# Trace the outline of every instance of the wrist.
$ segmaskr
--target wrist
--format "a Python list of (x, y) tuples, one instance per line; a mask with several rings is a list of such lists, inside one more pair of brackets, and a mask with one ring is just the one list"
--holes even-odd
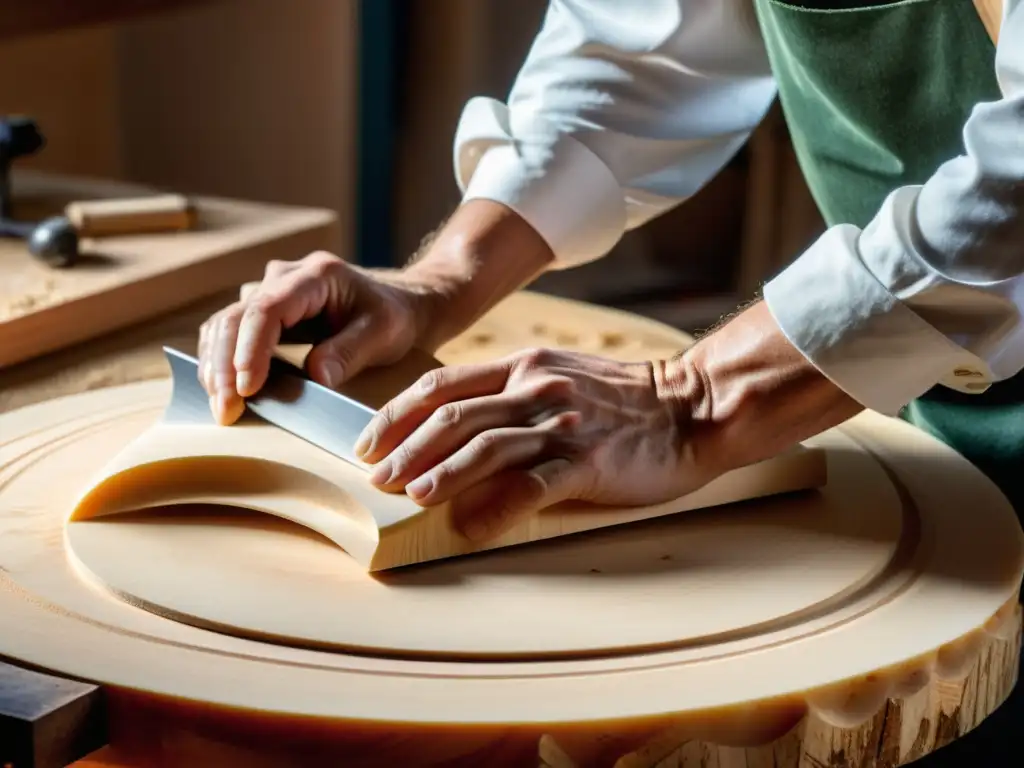
[(860, 405), (813, 366), (801, 352), (788, 341), (775, 322), (763, 301), (756, 302), (672, 360), (663, 363), (663, 389), (684, 432), (700, 465), (720, 472), (772, 457), (798, 443), (843, 422), (863, 409)]
[(401, 281), (420, 297), (421, 331), (420, 346), (435, 349), (466, 329), (502, 299), (531, 282), (548, 268), (554, 257), (546, 243), (524, 219), (506, 206), (487, 200), (473, 200), (462, 205), (416, 258), (399, 272)]

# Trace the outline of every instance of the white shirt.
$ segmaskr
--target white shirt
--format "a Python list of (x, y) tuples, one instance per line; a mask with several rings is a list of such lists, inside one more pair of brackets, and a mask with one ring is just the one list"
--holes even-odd
[[(773, 101), (777, 91), (750, 0), (553, 0), (506, 103), (479, 97), (466, 103), (454, 141), (454, 170), (465, 200), (484, 197), (508, 205), (533, 226), (552, 248), (559, 269), (603, 257), (625, 233), (693, 195), (739, 150)], [(1024, 367), (1024, 0), (1004, 0), (1002, 27), (994, 64), (1003, 99), (976, 106), (964, 128), (966, 155), (949, 158), (925, 184), (894, 189), (865, 230), (845, 224), (832, 227), (763, 289), (766, 303), (787, 337), (829, 378), (866, 407), (891, 415), (937, 383), (974, 393)]]

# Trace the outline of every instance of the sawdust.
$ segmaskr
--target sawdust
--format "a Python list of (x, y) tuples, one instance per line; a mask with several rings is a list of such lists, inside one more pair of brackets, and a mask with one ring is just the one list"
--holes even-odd
[(12, 284), (0, 285), (0, 322), (14, 319), (51, 305), (59, 303), (63, 297), (56, 280), (51, 277), (46, 277), (37, 281), (33, 281), (26, 287), (20, 286), (16, 283)]

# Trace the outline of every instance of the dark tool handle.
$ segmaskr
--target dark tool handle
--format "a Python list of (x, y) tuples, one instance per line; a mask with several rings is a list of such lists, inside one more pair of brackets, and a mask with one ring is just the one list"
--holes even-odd
[(11, 237), (26, 239), (30, 236), (35, 227), (35, 223), (18, 221), (0, 218), (0, 236)]

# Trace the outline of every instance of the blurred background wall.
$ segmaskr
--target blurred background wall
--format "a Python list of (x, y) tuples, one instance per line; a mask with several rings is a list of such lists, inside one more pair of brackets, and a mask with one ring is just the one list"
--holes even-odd
[[(0, 114), (27, 113), (37, 117), (49, 140), (46, 149), (23, 165), (68, 173), (126, 179), (182, 191), (332, 208), (341, 216), (346, 257), (372, 264), (401, 264), (459, 200), (451, 165), (451, 139), (463, 104), (472, 94), (505, 97), (544, 14), (545, 0), (89, 0), (36, 0), (0, 5)], [(699, 329), (749, 296), (820, 231), (822, 225), (797, 171), (783, 122), (776, 109), (749, 144), (717, 178), (689, 202), (627, 237), (608, 257), (583, 268), (540, 278), (537, 289), (639, 311), (689, 329)]]

